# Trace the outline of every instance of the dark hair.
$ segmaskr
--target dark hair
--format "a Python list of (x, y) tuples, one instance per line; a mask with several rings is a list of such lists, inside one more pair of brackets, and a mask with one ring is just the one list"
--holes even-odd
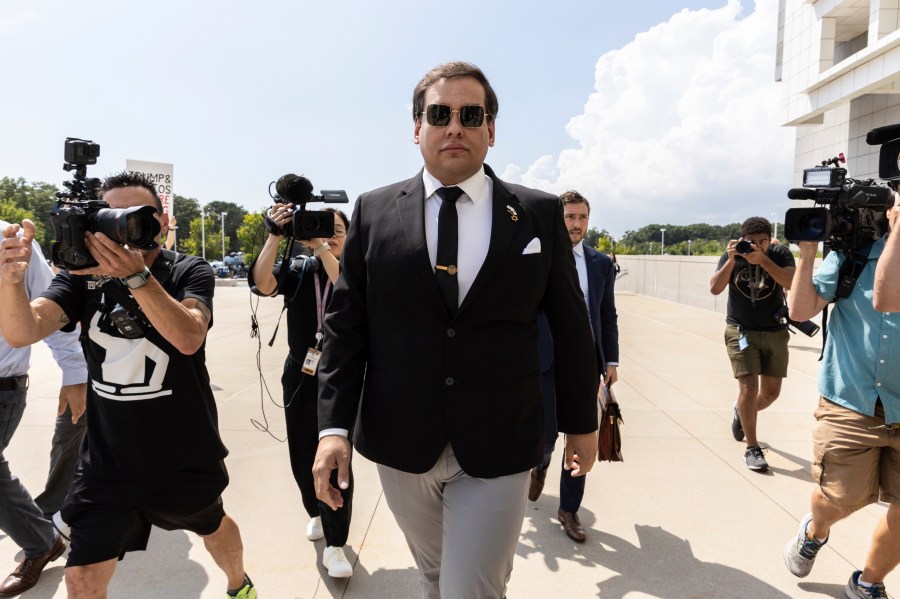
[(147, 189), (152, 195), (157, 209), (162, 214), (164, 209), (153, 182), (149, 176), (143, 173), (135, 172), (123, 171), (108, 177), (101, 183), (101, 197), (108, 191), (119, 188), (132, 187), (141, 187)]
[(438, 65), (425, 74), (415, 87), (413, 94), (413, 118), (415, 122), (424, 110), (424, 99), (427, 89), (442, 79), (450, 80), (463, 77), (471, 77), (475, 79), (483, 86), (485, 93), (485, 109), (488, 123), (498, 115), (499, 106), (496, 94), (482, 71), (475, 65), (459, 61), (455, 61)]
[(578, 204), (582, 203), (586, 205), (590, 212), (590, 205), (587, 199), (578, 192), (573, 190), (569, 190), (560, 195), (559, 198), (561, 202), (564, 206), (571, 203), (574, 204)]
[(741, 238), (751, 234), (756, 234), (763, 233), (767, 235), (771, 238), (772, 234), (772, 226), (769, 220), (762, 217), (750, 217), (741, 224)]
[(339, 216), (343, 222), (345, 226), (345, 228), (349, 228), (349, 219), (346, 214), (342, 211), (338, 209), (332, 208), (324, 208), (324, 211), (333, 212)]

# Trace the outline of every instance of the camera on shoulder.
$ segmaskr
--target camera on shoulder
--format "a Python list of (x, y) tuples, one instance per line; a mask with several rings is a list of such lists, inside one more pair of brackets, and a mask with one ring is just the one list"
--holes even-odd
[(888, 231), (887, 212), (894, 204), (894, 192), (900, 179), (900, 125), (891, 125), (870, 130), (865, 138), (869, 145), (881, 144), (879, 164), (879, 181), (872, 179), (853, 179), (847, 177), (847, 169), (839, 166), (846, 161), (843, 153), (824, 161), (818, 166), (804, 170), (803, 187), (788, 190), (788, 198), (795, 200), (814, 200), (815, 207), (789, 209), (785, 216), (784, 236), (792, 242), (821, 241), (832, 250), (842, 252), (854, 252), (880, 238)]

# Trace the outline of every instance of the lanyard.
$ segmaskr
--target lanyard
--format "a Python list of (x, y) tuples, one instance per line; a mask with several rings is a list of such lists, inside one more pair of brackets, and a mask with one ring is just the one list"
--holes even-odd
[(320, 348), (323, 337), (323, 324), (325, 309), (325, 298), (331, 288), (332, 283), (329, 278), (325, 286), (324, 292), (321, 291), (319, 276), (314, 274), (314, 282), (316, 301), (317, 330), (316, 335), (316, 349)]

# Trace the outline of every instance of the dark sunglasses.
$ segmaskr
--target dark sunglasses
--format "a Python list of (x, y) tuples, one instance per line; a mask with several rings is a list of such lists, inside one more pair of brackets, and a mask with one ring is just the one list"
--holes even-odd
[(484, 121), (486, 115), (484, 107), (477, 105), (466, 105), (461, 107), (460, 110), (452, 110), (449, 105), (439, 104), (429, 104), (424, 112), (426, 118), (426, 122), (431, 126), (442, 127), (449, 126), (453, 113), (458, 113), (461, 125), (466, 128), (474, 128), (481, 127)]

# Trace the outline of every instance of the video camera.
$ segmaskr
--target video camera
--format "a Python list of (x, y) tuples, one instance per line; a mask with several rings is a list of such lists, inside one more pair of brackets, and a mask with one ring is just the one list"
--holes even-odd
[(847, 169), (838, 166), (846, 161), (843, 154), (822, 162), (821, 166), (804, 170), (803, 187), (788, 190), (788, 198), (796, 200), (803, 199), (816, 201), (817, 207), (789, 209), (785, 216), (785, 237), (792, 242), (809, 241), (821, 241), (833, 251), (848, 252), (855, 251), (880, 238), (888, 231), (886, 213), (894, 204), (894, 191), (900, 178), (898, 159), (900, 152), (900, 124), (873, 129), (867, 133), (866, 141), (870, 145), (882, 144), (879, 162), (879, 178), (889, 181), (881, 184), (873, 179), (858, 180), (847, 178)]
[(89, 252), (84, 241), (85, 231), (101, 232), (120, 244), (128, 244), (131, 248), (154, 249), (159, 245), (154, 241), (161, 229), (160, 224), (154, 216), (157, 210), (151, 206), (143, 206), (120, 209), (111, 209), (109, 204), (99, 199), (100, 179), (86, 177), (86, 166), (95, 164), (100, 154), (100, 146), (89, 140), (66, 138), (64, 149), (64, 163), (63, 168), (66, 172), (75, 171), (72, 181), (62, 183), (67, 190), (57, 193), (57, 203), (51, 211), (51, 218), (56, 240), (52, 247), (52, 262), (58, 267), (68, 269), (82, 269), (98, 265)]
[[(294, 205), (294, 209), (291, 230), (280, 232), (299, 240), (307, 240), (315, 238), (330, 238), (334, 236), (335, 213), (331, 211), (310, 211), (306, 209), (306, 204), (310, 202), (339, 203), (348, 203), (348, 198), (345, 190), (321, 190), (321, 194), (317, 196), (313, 194), (313, 187), (310, 181), (304, 177), (293, 174), (286, 174), (269, 185), (270, 195), (276, 203), (290, 203)], [(271, 195), (271, 188), (274, 183), (276, 194)], [(273, 230), (274, 223), (267, 222), (268, 227)]]

